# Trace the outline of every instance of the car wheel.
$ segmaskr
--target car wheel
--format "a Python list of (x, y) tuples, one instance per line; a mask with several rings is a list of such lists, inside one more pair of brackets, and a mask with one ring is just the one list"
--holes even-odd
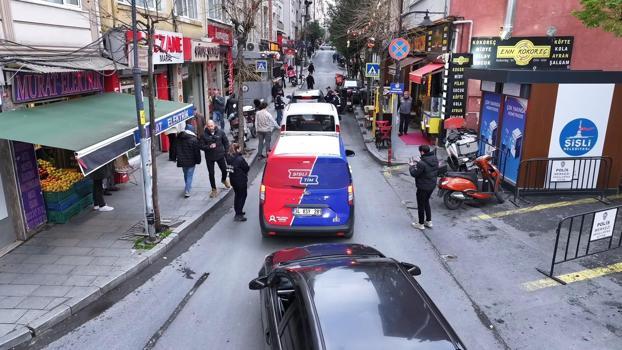
[(352, 238), (354, 232), (354, 228), (351, 228), (348, 232), (347, 231), (343, 237), (346, 239)]
[(446, 207), (451, 210), (455, 210), (459, 208), (462, 204), (463, 201), (459, 199), (452, 197), (452, 194), (456, 191), (447, 191), (443, 196), (443, 201)]

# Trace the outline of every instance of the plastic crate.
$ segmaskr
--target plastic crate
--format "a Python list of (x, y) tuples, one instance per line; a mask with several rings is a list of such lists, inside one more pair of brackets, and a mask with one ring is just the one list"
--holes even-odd
[(74, 204), (80, 200), (80, 197), (75, 193), (71, 193), (68, 197), (64, 199), (59, 201), (47, 200), (47, 198), (45, 202), (47, 211), (48, 210), (55, 211), (63, 211), (67, 209)]
[(48, 221), (54, 223), (63, 224), (69, 221), (69, 219), (78, 214), (82, 211), (82, 201), (78, 201), (71, 206), (67, 209), (62, 211), (47, 211)]
[(43, 192), (44, 198), (46, 202), (60, 202), (65, 200), (75, 193), (74, 187), (71, 187), (69, 190), (61, 192)]
[(74, 184), (73, 188), (78, 195), (78, 196), (83, 197), (91, 193), (92, 193), (93, 187), (93, 183), (92, 179), (86, 178)]
[(81, 207), (84, 208), (85, 208), (93, 204), (93, 198), (92, 194), (90, 194), (80, 199)]

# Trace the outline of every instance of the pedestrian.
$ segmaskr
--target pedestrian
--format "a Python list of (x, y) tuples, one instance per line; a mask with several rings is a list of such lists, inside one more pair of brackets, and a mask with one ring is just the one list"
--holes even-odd
[(107, 212), (115, 209), (111, 206), (107, 205), (104, 199), (104, 189), (103, 184), (104, 180), (110, 176), (110, 164), (106, 164), (93, 172), (91, 175), (93, 182), (93, 198), (94, 204), (93, 209), (102, 212)]
[(309, 73), (306, 79), (307, 84), (307, 88), (309, 89), (313, 89), (314, 85), (315, 82), (312, 74), (310, 73)]
[(272, 100), (274, 102), (278, 93), (281, 88), (281, 87), (278, 80), (275, 80), (273, 83), (271, 90)]
[[(183, 132), (183, 126), (186, 124), (182, 122), (168, 129), (164, 132), (168, 139), (169, 143), (169, 158), (168, 156), (169, 161), (175, 161), (176, 159), (176, 146), (177, 136), (182, 130)], [(181, 127), (182, 129), (179, 128)]]
[(249, 166), (241, 153), (241, 146), (237, 143), (232, 143), (227, 154), (227, 160), (229, 175), (234, 192), (234, 206), (235, 214), (234, 221), (248, 221), (243, 210), (247, 195), (248, 179)]
[(234, 93), (230, 94), (227, 100), (225, 108), (225, 118), (228, 118), (230, 114), (234, 113), (238, 110), (234, 107), (235, 104), (237, 108), (238, 99), (237, 101), (236, 95), (237, 94)]
[(419, 161), (410, 160), (409, 165), (409, 172), (415, 179), (417, 190), (416, 194), (418, 214), (418, 222), (412, 222), (411, 225), (417, 229), (424, 230), (425, 227), (432, 228), (432, 223), (431, 210), (429, 201), (436, 185), (436, 180), (439, 164), (437, 157), (430, 149), (429, 145), (419, 145), (420, 159)]
[(224, 115), (226, 104), (224, 97), (220, 95), (218, 90), (213, 97), (212, 102), (212, 120), (215, 120), (219, 125), (223, 131), (225, 127), (225, 120)]
[(200, 141), (201, 147), (205, 153), (205, 157), (208, 171), (211, 188), (210, 198), (213, 198), (217, 196), (217, 191), (215, 181), (215, 163), (217, 164), (221, 172), (221, 182), (227, 189), (231, 188), (230, 184), (227, 178), (226, 161), (225, 156), (229, 146), (229, 141), (223, 130), (218, 128), (213, 120), (209, 120), (206, 127), (203, 135)]
[(411, 112), (413, 108), (413, 102), (411, 97), (410, 99), (410, 95), (409, 91), (404, 91), (403, 95), (400, 99), (398, 108), (399, 108), (400, 121), (399, 126), (399, 136), (406, 135), (408, 134), (408, 126), (410, 122)]
[(334, 63), (336, 62), (337, 54), (335, 53), (333, 53), (332, 58), (333, 63)]
[(313, 62), (311, 62), (308, 67), (307, 69), (309, 74), (310, 74), (310, 75), (314, 73), (315, 69)]
[(279, 90), (276, 97), (275, 102), (275, 108), (277, 115), (276, 121), (280, 128), (283, 116), (283, 111), (285, 107), (284, 96), (283, 90)]
[(177, 147), (176, 157), (177, 167), (181, 167), (183, 172), (185, 185), (184, 190), (184, 197), (186, 198), (190, 197), (191, 193), (194, 172), (196, 165), (201, 163), (201, 149), (199, 140), (195, 131), (195, 127), (191, 124), (187, 124), (184, 131), (179, 133), (176, 147)]
[[(269, 154), (271, 150), (271, 141), (272, 131), (276, 128), (280, 127), (274, 119), (272, 115), (267, 111), (267, 103), (261, 102), (259, 110), (256, 114), (256, 120), (255, 120), (257, 132), (258, 142), (258, 153), (260, 158), (266, 158)], [(265, 143), (265, 156), (262, 154), (264, 146)]]
[(254, 108), (255, 106), (255, 111), (259, 111), (261, 103), (262, 103), (262, 100), (258, 99), (254, 99), (253, 102)]

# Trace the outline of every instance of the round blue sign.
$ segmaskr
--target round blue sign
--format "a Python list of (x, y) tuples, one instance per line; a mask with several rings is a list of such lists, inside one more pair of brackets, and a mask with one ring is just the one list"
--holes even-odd
[(581, 156), (589, 152), (596, 144), (598, 137), (598, 130), (595, 124), (591, 120), (584, 118), (577, 118), (567, 123), (561, 131), (559, 140), (561, 149), (570, 156)]

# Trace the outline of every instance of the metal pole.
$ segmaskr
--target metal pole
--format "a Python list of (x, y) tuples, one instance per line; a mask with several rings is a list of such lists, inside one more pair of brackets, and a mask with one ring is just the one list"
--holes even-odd
[(132, 71), (134, 82), (134, 91), (137, 117), (137, 121), (140, 138), (140, 153), (143, 183), (143, 189), (145, 208), (145, 228), (151, 241), (155, 238), (154, 216), (152, 192), (151, 163), (150, 140), (147, 136), (145, 125), (146, 120), (143, 101), (142, 88), (141, 71), (138, 65), (138, 34), (136, 16), (136, 0), (131, 0), (132, 37), (133, 39), (133, 63)]
[[(399, 117), (398, 108), (398, 103), (397, 99), (399, 98), (399, 94), (393, 94), (392, 103), (393, 116), (392, 118), (391, 139), (389, 149), (388, 158), (389, 166), (391, 163), (391, 159), (393, 156), (393, 152), (392, 152), (394, 140), (398, 137), (398, 133), (397, 129), (400, 124), (396, 122)], [(399, 0), (398, 28), (398, 37), (401, 36), (402, 30), (402, 20), (403, 4), (403, 0)], [(394, 83), (399, 83), (401, 79), (401, 73), (400, 60), (396, 60), (396, 70), (394, 76)]]

